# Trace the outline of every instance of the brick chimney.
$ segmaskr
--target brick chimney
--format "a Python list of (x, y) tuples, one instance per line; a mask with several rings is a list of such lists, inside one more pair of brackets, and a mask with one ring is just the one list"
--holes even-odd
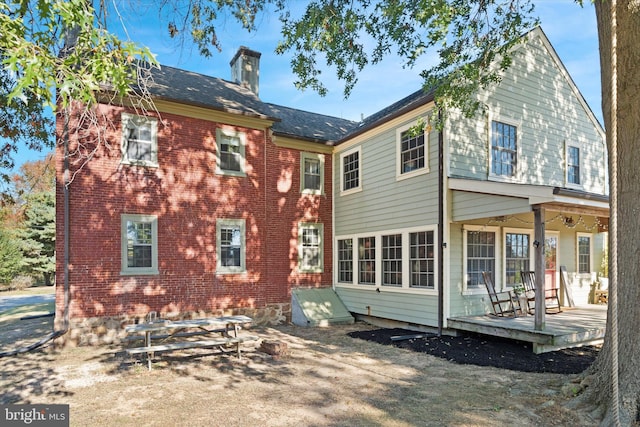
[(248, 88), (257, 95), (259, 95), (259, 68), (261, 53), (252, 50), (244, 46), (241, 46), (233, 58), (230, 63), (232, 75), (232, 79), (237, 83)]

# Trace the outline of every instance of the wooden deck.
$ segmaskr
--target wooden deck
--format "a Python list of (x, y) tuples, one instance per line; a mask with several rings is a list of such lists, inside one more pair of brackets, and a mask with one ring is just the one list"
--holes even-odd
[(602, 343), (605, 335), (607, 310), (607, 305), (589, 305), (575, 308), (564, 307), (562, 313), (554, 314), (546, 314), (545, 319), (545, 327), (543, 331), (534, 331), (534, 316), (529, 316), (513, 318), (506, 318), (489, 315), (454, 317), (448, 319), (448, 328), (513, 339), (532, 343), (534, 353), (542, 353), (567, 348), (598, 344)]

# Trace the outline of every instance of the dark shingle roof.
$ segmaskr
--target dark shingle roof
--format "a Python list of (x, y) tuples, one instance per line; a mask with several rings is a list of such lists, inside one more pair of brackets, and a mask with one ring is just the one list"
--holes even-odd
[(280, 122), (274, 123), (273, 128), (274, 133), (289, 136), (296, 137), (315, 142), (333, 143), (341, 139), (358, 126), (357, 122), (330, 116), (308, 112), (278, 105), (272, 104), (267, 104), (271, 109), (272, 116), (280, 118)]
[(353, 137), (377, 126), (396, 117), (434, 100), (434, 91), (425, 92), (422, 88), (400, 100), (377, 112), (367, 117), (354, 129), (340, 141), (338, 141), (338, 144), (349, 138)]
[(167, 66), (161, 66), (161, 69), (152, 69), (153, 82), (148, 85), (148, 89), (153, 96), (182, 103), (238, 114), (262, 118), (272, 118), (270, 108), (248, 89), (236, 83), (213, 77)]
[(152, 70), (153, 81), (147, 86), (152, 96), (181, 103), (237, 114), (266, 119), (274, 121), (273, 130), (276, 135), (282, 135), (314, 142), (332, 145), (364, 132), (396, 116), (433, 100), (433, 93), (420, 90), (369, 116), (360, 123), (340, 118), (300, 110), (293, 108), (263, 102), (249, 89), (230, 81), (168, 66)]
[(148, 86), (151, 95), (158, 98), (201, 107), (237, 114), (273, 120), (273, 129), (276, 134), (284, 135), (319, 143), (330, 144), (342, 138), (350, 131), (356, 128), (358, 123), (343, 119), (262, 102), (252, 91), (236, 83), (222, 79), (167, 66), (163, 66), (159, 69), (152, 69), (153, 80)]

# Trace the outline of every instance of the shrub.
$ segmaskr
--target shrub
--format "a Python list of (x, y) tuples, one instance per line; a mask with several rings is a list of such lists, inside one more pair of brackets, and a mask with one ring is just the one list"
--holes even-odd
[(13, 278), (10, 282), (9, 286), (9, 290), (22, 290), (29, 287), (33, 286), (35, 280), (30, 276), (20, 275)]

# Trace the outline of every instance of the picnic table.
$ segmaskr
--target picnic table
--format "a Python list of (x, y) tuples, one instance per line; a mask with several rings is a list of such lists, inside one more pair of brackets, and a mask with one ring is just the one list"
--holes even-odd
[[(128, 354), (146, 354), (149, 370), (151, 370), (151, 360), (155, 352), (160, 352), (192, 348), (219, 347), (221, 350), (231, 345), (235, 345), (238, 357), (241, 358), (240, 346), (243, 342), (259, 340), (257, 336), (239, 334), (239, 330), (253, 321), (250, 317), (242, 315), (228, 316), (174, 321), (163, 319), (158, 319), (143, 323), (126, 325), (124, 330), (129, 334), (144, 334), (144, 346), (125, 349)], [(194, 335), (202, 335), (207, 338), (193, 341), (184, 339)], [(195, 330), (197, 332), (180, 334), (180, 331)], [(153, 343), (154, 338), (158, 343)], [(170, 338), (172, 342), (167, 342)]]

